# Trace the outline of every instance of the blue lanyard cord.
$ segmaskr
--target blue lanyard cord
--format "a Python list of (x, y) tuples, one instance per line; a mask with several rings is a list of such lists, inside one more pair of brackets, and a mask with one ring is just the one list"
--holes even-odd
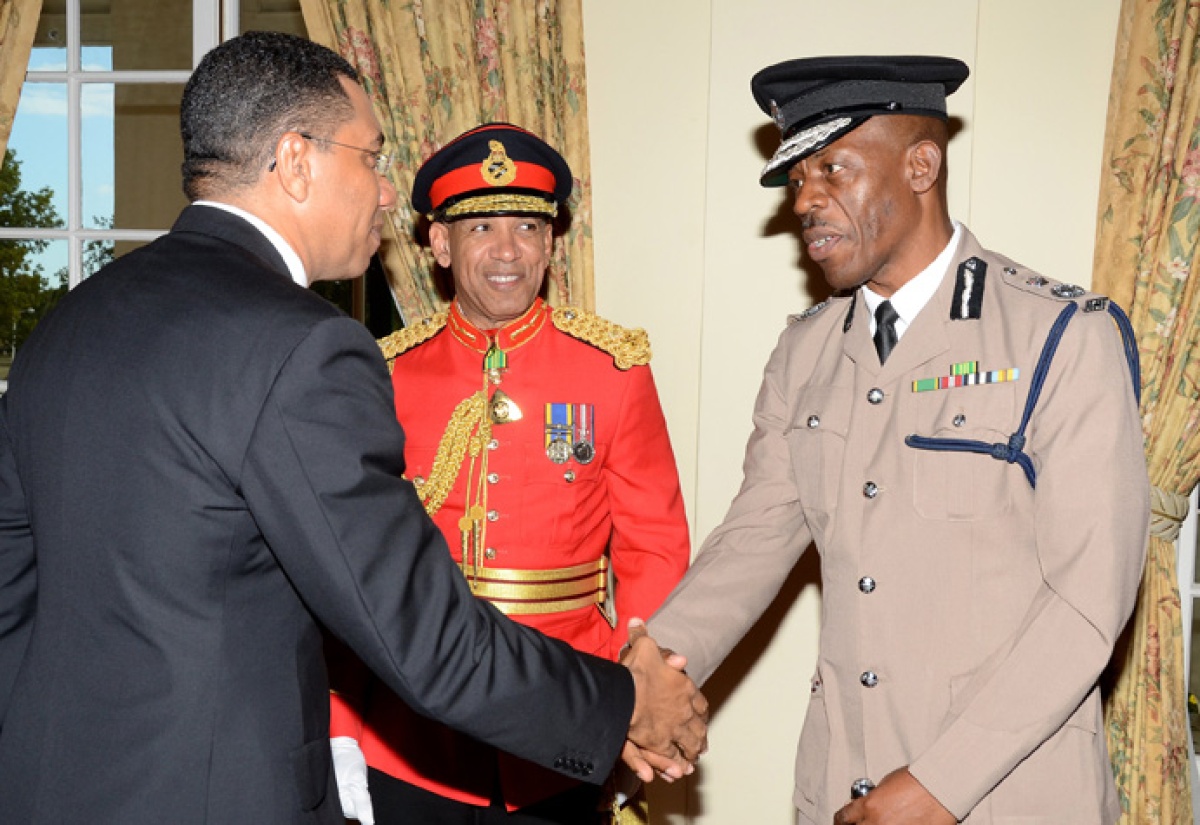
[(1007, 443), (989, 443), (977, 440), (937, 438), (914, 435), (906, 436), (905, 443), (910, 447), (923, 450), (969, 452), (989, 455), (995, 459), (1018, 464), (1024, 472), (1031, 486), (1036, 489), (1036, 474), (1031, 458), (1023, 451), (1026, 441), (1024, 433), (1036, 405), (1058, 346), (1067, 325), (1077, 310), (1077, 305), (1073, 302), (1066, 305), (1060, 313), (1050, 331), (1042, 350), (1031, 381), (1031, 385), (1019, 427), (1009, 438)]
[(1113, 318), (1121, 334), (1126, 360), (1129, 366), (1135, 399), (1140, 407), (1141, 387), (1140, 361), (1138, 348), (1133, 328), (1127, 315), (1119, 306), (1110, 300), (1107, 305), (1108, 312)]
[(989, 455), (995, 459), (1018, 464), (1024, 472), (1031, 486), (1036, 488), (1036, 475), (1031, 459), (1023, 452), (1018, 444), (1023, 444), (1024, 437), (1015, 433), (1007, 443), (989, 443), (977, 440), (938, 438), (910, 435), (905, 438), (905, 443), (912, 448), (933, 451), (956, 452), (968, 452)]
[(1064, 306), (1051, 329), (1038, 360), (1032, 380), (1021, 422), (1017, 432), (1009, 439), (1020, 437), (1020, 443), (1017, 448), (1022, 449), (1025, 441), (1024, 432), (1035, 408), (1060, 341), (1067, 325), (1078, 309), (1076, 303), (1072, 302)]

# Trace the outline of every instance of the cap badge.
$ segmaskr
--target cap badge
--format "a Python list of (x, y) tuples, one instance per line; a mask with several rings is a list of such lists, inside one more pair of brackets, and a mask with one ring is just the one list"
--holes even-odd
[(489, 140), (490, 153), (481, 165), (480, 169), (483, 180), (490, 186), (506, 186), (510, 184), (516, 179), (517, 171), (515, 164), (507, 155), (504, 145), (499, 140)]
[(773, 98), (769, 103), (769, 113), (781, 132), (785, 129), (785, 122), (784, 117), (777, 102)]

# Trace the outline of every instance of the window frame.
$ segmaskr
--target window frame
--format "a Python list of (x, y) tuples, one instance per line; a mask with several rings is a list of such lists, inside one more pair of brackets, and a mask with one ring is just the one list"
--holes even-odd
[[(1196, 652), (1193, 646), (1193, 621), (1196, 615), (1197, 601), (1200, 601), (1200, 584), (1197, 580), (1196, 562), (1199, 548), (1200, 532), (1197, 509), (1200, 504), (1200, 488), (1195, 488), (1190, 495), (1188, 513), (1180, 527), (1176, 542), (1178, 581), (1180, 595), (1184, 658), (1183, 663), (1185, 683), (1185, 704), (1191, 687), (1190, 680), (1192, 657)], [(1193, 740), (1190, 708), (1185, 708), (1188, 734), (1188, 751), (1191, 757), (1193, 809), (1200, 812), (1200, 754), (1196, 753), (1196, 744)]]
[[(83, 279), (83, 261), (86, 244), (95, 241), (118, 241), (149, 242), (165, 234), (167, 230), (113, 229), (87, 228), (83, 226), (82, 98), (84, 84), (185, 84), (191, 76), (191, 70), (84, 71), (82, 67), (81, 24), (81, 0), (66, 0), (65, 11), (66, 45), (66, 71), (26, 71), (25, 84), (45, 83), (65, 85), (67, 92), (67, 214), (63, 228), (22, 228), (0, 227), (0, 240), (47, 240), (67, 242), (68, 287), (73, 290)], [(192, 0), (192, 69), (206, 52), (219, 44), (222, 30), (236, 33), (239, 18), (239, 0)], [(222, 21), (231, 21), (232, 25), (222, 26)]]

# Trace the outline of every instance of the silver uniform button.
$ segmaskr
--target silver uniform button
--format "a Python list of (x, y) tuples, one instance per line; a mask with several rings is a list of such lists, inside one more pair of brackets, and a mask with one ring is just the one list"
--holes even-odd
[(866, 671), (860, 675), (860, 681), (863, 686), (867, 688), (872, 688), (876, 686), (879, 680), (877, 674), (871, 671)]
[(863, 496), (869, 499), (873, 499), (878, 495), (879, 491), (878, 485), (874, 482), (868, 481), (863, 487)]
[(487, 444), (487, 449), (491, 450), (495, 450), (499, 447), (499, 443), (497, 439), (493, 439)]
[(496, 484), (500, 479), (499, 474), (495, 472), (490, 472), (487, 477), (487, 481), (491, 484)]
[(494, 559), (496, 556), (496, 550), (490, 547), (485, 549), (485, 554), (486, 558), (490, 559)]
[(426, 480), (423, 476), (418, 475), (413, 478), (413, 484), (416, 486), (420, 486), (424, 484)]
[(876, 588), (876, 583), (874, 579), (868, 576), (864, 576), (859, 580), (858, 585), (861, 592), (865, 594), (871, 594)]
[(819, 428), (820, 423), (820, 418), (816, 415), (810, 415), (807, 420), (807, 427), (811, 429)]
[(960, 413), (954, 416), (952, 422), (955, 427), (960, 428), (964, 426), (966, 422), (966, 416)]
[(576, 474), (573, 470), (569, 470), (564, 473), (564, 477), (567, 482), (570, 483), (574, 482), (576, 478)]
[(486, 515), (487, 520), (493, 522), (498, 521), (500, 515), (497, 510), (489, 510)]
[(885, 395), (881, 389), (877, 388), (872, 388), (867, 395), (868, 402), (873, 405), (877, 405), (883, 402)]
[(875, 784), (870, 779), (864, 778), (858, 778), (852, 783), (851, 790), (851, 799), (857, 799), (862, 798), (875, 788)]

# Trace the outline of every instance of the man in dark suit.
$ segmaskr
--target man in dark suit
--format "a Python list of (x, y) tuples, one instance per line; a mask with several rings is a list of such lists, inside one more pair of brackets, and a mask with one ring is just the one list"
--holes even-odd
[(229, 41), (204, 57), (186, 88), (182, 105), (184, 191), (193, 202), (165, 237), (115, 262), (70, 293), (23, 347), (0, 411), (0, 811), (6, 823), (336, 823), (342, 818), (330, 765), (327, 681), (321, 651), (321, 624), (347, 643), (396, 693), (421, 712), (533, 761), (587, 781), (601, 782), (620, 752), (646, 778), (681, 775), (704, 747), (703, 698), (643, 634), (622, 666), (576, 654), (566, 646), (511, 623), (471, 594), (403, 473), (403, 445), (386, 370), (371, 334), (303, 287), (362, 273), (379, 243), (383, 213), (394, 206), (381, 130), (350, 66), (326, 48), (284, 35), (255, 33)]

